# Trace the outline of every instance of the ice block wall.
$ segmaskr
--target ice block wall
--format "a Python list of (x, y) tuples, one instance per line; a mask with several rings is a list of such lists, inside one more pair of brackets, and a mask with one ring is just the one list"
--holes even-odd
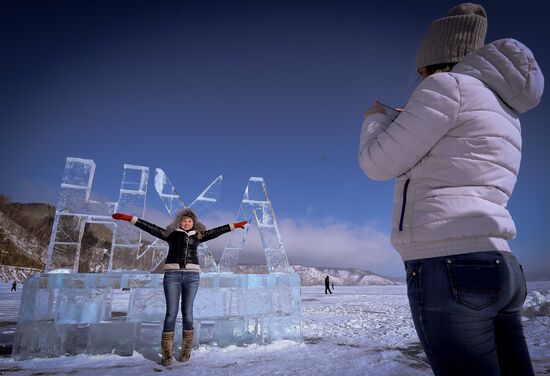
[[(130, 356), (135, 351), (145, 354), (158, 354), (165, 311), (165, 304), (162, 286), (163, 274), (110, 272), (100, 273), (37, 274), (30, 277), (24, 285), (12, 356), (17, 360), (39, 357), (53, 357), (69, 354), (102, 354), (111, 353)], [(300, 290), (299, 274), (287, 273), (253, 274), (201, 273), (200, 285), (194, 305), (195, 346), (206, 344), (219, 346), (257, 344), (263, 344), (282, 339), (301, 341), (302, 333)], [(181, 345), (181, 322), (178, 318), (176, 343)]]

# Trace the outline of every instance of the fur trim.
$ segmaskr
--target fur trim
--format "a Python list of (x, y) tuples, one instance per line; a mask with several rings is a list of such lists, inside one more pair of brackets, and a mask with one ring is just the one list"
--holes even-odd
[(192, 230), (197, 231), (197, 235), (200, 240), (207, 228), (198, 220), (198, 216), (192, 209), (188, 208), (183, 208), (185, 209), (180, 210), (173, 221), (167, 228), (168, 233), (175, 231), (180, 228), (179, 226), (181, 222), (182, 218), (187, 217), (191, 218), (194, 224)]

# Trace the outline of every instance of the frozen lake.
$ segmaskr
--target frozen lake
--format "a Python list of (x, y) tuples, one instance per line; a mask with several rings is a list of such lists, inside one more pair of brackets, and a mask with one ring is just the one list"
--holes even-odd
[[(16, 362), (5, 354), (0, 359), (0, 374), (21, 375), (116, 375), (154, 374), (160, 372), (167, 374), (222, 375), (378, 375), (404, 376), (411, 375), (432, 375), (418, 341), (411, 318), (404, 285), (394, 286), (336, 287), (333, 295), (325, 295), (323, 286), (302, 287), (303, 329), (304, 342), (281, 341), (265, 346), (232, 347), (223, 348), (203, 346), (193, 352), (190, 362), (182, 363), (175, 361), (172, 367), (166, 368), (156, 363), (161, 359), (149, 359), (136, 352), (133, 357), (122, 357), (111, 355), (90, 356), (84, 355), (45, 359), (36, 359)], [(525, 331), (537, 376), (550, 373), (550, 282), (528, 283), (529, 290), (524, 321)], [(11, 284), (0, 283), (0, 346), (7, 343), (12, 338), (19, 307), (22, 285), (15, 293), (10, 291)], [(125, 293), (120, 292), (118, 298), (123, 300)]]

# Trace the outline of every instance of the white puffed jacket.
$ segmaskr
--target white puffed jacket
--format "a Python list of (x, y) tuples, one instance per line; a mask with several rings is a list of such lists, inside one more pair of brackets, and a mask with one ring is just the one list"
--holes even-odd
[(377, 180), (396, 179), (392, 225), (392, 243), (405, 261), (425, 258), (492, 250), (509, 251), (508, 241), (515, 237), (516, 229), (506, 205), (512, 194), (518, 175), (521, 157), (521, 131), (518, 114), (533, 108), (540, 102), (544, 85), (544, 79), (531, 51), (521, 43), (512, 39), (501, 39), (485, 46), (468, 55), (448, 73), (436, 73), (423, 80), (416, 89), (401, 114), (395, 120), (384, 114), (375, 114), (367, 117), (363, 124), (360, 137), (359, 164), (370, 178)]

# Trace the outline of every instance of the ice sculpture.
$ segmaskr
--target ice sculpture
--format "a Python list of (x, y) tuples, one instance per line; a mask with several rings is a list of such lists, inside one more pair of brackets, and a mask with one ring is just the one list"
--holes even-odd
[(109, 258), (104, 270), (123, 269), (150, 269), (152, 262), (139, 258), (139, 250), (141, 239), (141, 231), (128, 223), (115, 222), (110, 215), (117, 211), (143, 217), (145, 206), (147, 186), (149, 171), (148, 167), (125, 164), (118, 202), (102, 202), (90, 200), (91, 188), (95, 171), (95, 164), (93, 160), (67, 157), (61, 187), (59, 200), (55, 215), (47, 258), (46, 271), (58, 269), (69, 269), (75, 272), (79, 272), (79, 265), (81, 246), (86, 224), (93, 223), (99, 223), (111, 229), (113, 234)]
[[(282, 243), (277, 223), (272, 205), (269, 199), (264, 179), (260, 177), (251, 177), (245, 190), (244, 196), (235, 221), (247, 221), (250, 223), (255, 222), (258, 226), (269, 272), (290, 272), (290, 268), (284, 247)], [(232, 232), (230, 239), (224, 249), (220, 262), (220, 271), (225, 272), (233, 272), (246, 239), (248, 227), (244, 231)]]
[[(162, 169), (157, 167), (155, 177), (155, 188), (159, 196), (163, 202), (170, 216), (173, 217), (182, 209), (186, 207), (183, 201), (165, 173)], [(220, 194), (221, 190), (222, 176), (220, 175), (191, 203), (190, 207), (200, 216), (208, 207), (216, 202)], [(210, 251), (206, 243), (200, 243), (198, 250), (199, 262), (202, 270), (209, 272), (217, 272), (218, 268)], [(147, 248), (161, 253), (162, 257), (155, 259), (155, 263), (151, 270), (155, 270), (165, 258), (168, 252), (167, 243), (157, 239)]]
[[(56, 211), (48, 255), (47, 270), (70, 269), (72, 273), (49, 273), (32, 275), (24, 285), (12, 355), (16, 359), (56, 356), (81, 353), (131, 355), (136, 351), (153, 356), (158, 355), (165, 307), (162, 285), (163, 275), (143, 271), (153, 269), (164, 260), (166, 246), (160, 242), (151, 244), (145, 251), (140, 251), (141, 233), (134, 227), (112, 222), (110, 215), (115, 211), (143, 216), (148, 176), (148, 167), (124, 164), (124, 174), (118, 202), (96, 202), (89, 199), (95, 168), (94, 161), (76, 158), (67, 158), (58, 207)], [(246, 238), (246, 231), (234, 231), (224, 250), (220, 263), (223, 273), (219, 273), (217, 265), (205, 246), (200, 253), (202, 273), (194, 308), (195, 344), (230, 345), (262, 344), (281, 339), (302, 340), (300, 276), (291, 272), (263, 178), (252, 177), (249, 181), (236, 220), (247, 220), (259, 226), (269, 274), (232, 274)], [(112, 229), (113, 239), (106, 273), (77, 273), (83, 234), (88, 223), (99, 223)], [(171, 216), (185, 205), (162, 169), (156, 169), (155, 188)], [(190, 204), (199, 214), (218, 199), (222, 179), (220, 175)], [(181, 342), (181, 323), (178, 322), (176, 339)]]

